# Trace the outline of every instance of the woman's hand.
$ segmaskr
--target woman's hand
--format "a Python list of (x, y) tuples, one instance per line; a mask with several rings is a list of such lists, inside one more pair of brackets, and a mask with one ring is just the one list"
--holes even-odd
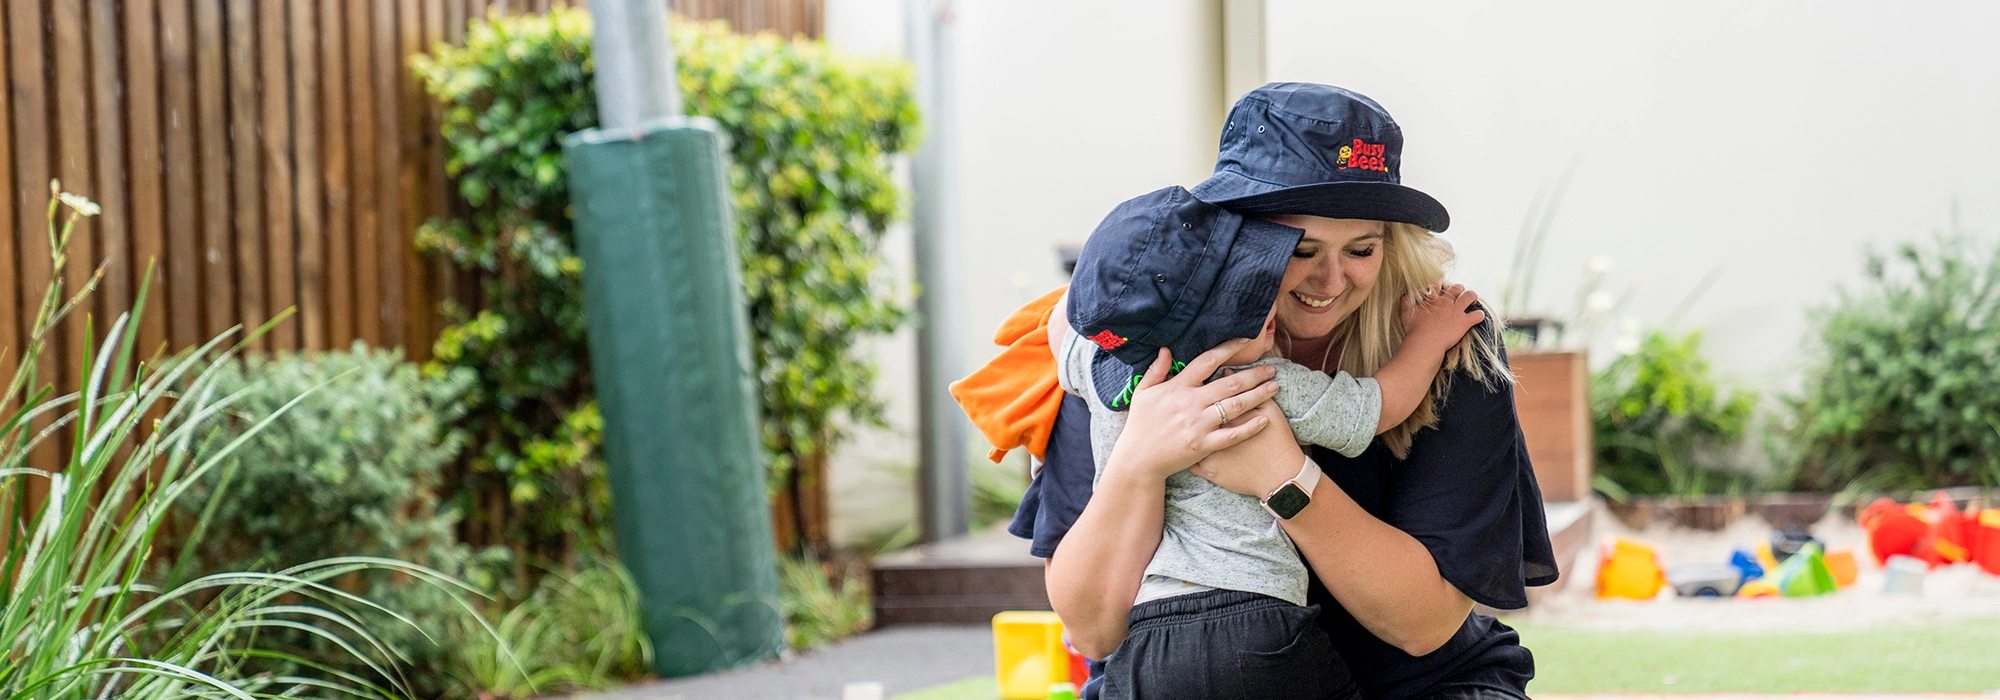
[(1270, 426), (1273, 414), (1282, 423), (1282, 414), (1256, 410), (1276, 396), (1275, 368), (1260, 366), (1202, 384), (1225, 360), (1250, 340), (1240, 339), (1225, 342), (1195, 358), (1176, 377), (1166, 377), (1173, 360), (1164, 347), (1143, 377), (1132, 398), (1127, 422), (1107, 462), (1106, 471), (1160, 480), (1181, 471), (1219, 450), (1243, 441)]
[(1298, 474), (1304, 463), (1305, 455), (1298, 445), (1282, 412), (1274, 402), (1266, 402), (1256, 408), (1256, 415), (1272, 425), (1245, 440), (1213, 453), (1191, 468), (1190, 472), (1232, 492), (1261, 499)]

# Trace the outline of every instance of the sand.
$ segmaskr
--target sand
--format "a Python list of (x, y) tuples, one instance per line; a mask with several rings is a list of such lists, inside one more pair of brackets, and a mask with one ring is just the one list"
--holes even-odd
[[(1927, 574), (1920, 594), (1884, 594), (1885, 575), (1867, 551), (1865, 532), (1854, 522), (1834, 511), (1813, 528), (1813, 534), (1831, 550), (1853, 548), (1860, 568), (1856, 583), (1834, 594), (1811, 598), (1722, 599), (1677, 597), (1667, 586), (1655, 600), (1598, 600), (1594, 593), (1596, 551), (1583, 552), (1567, 584), (1526, 611), (1507, 616), (1527, 623), (1609, 631), (1746, 632), (1842, 632), (1896, 625), (1923, 625), (1949, 620), (2000, 619), (2000, 579), (1969, 564), (1940, 567)], [(1600, 508), (1593, 514), (1596, 534), (1628, 536), (1656, 547), (1665, 566), (1726, 564), (1734, 548), (1749, 548), (1772, 535), (1771, 527), (1756, 515), (1746, 515), (1724, 531), (1705, 532), (1657, 523), (1636, 532)]]

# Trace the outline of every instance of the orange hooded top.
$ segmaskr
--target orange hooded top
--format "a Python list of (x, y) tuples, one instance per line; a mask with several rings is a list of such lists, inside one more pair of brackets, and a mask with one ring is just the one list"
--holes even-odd
[(987, 456), (994, 462), (1000, 462), (1007, 452), (1023, 446), (1037, 459), (1044, 458), (1051, 431), (1063, 399), (1057, 380), (1054, 356), (1048, 341), (1047, 327), (1055, 304), (1069, 288), (1066, 284), (1026, 304), (1006, 318), (995, 331), (994, 342), (1006, 348), (984, 366), (948, 388), (952, 396), (993, 447)]

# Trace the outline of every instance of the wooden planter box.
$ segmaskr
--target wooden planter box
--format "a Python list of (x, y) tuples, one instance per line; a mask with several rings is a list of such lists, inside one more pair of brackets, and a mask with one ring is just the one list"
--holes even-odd
[(1782, 493), (1766, 495), (1757, 499), (1754, 506), (1756, 513), (1774, 528), (1783, 529), (1789, 526), (1809, 528), (1821, 520), (1830, 511), (1832, 499), (1831, 494), (1815, 493)]
[(1592, 493), (1594, 444), (1588, 397), (1587, 355), (1580, 351), (1558, 352), (1525, 351), (1510, 354), (1509, 360), (1516, 377), (1514, 393), (1517, 414), (1544, 502), (1585, 501)]
[(1607, 509), (1629, 527), (1640, 530), (1657, 521), (1666, 521), (1684, 527), (1701, 530), (1714, 531), (1725, 529), (1743, 516), (1748, 509), (1745, 498), (1714, 496), (1687, 499), (1650, 496), (1636, 496), (1623, 503), (1607, 501)]
[(1743, 516), (1747, 509), (1745, 499), (1738, 497), (1711, 496), (1691, 499), (1669, 499), (1664, 502), (1665, 509), (1672, 520), (1681, 526), (1699, 530), (1718, 531), (1726, 528)]

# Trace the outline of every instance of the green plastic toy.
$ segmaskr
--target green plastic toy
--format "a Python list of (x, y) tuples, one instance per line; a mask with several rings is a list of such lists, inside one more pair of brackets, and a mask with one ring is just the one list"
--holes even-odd
[(1780, 592), (1787, 597), (1806, 597), (1822, 595), (1835, 592), (1838, 586), (1825, 562), (1823, 548), (1818, 542), (1809, 542), (1802, 546), (1797, 553), (1786, 559), (1780, 566), (1775, 576)]

